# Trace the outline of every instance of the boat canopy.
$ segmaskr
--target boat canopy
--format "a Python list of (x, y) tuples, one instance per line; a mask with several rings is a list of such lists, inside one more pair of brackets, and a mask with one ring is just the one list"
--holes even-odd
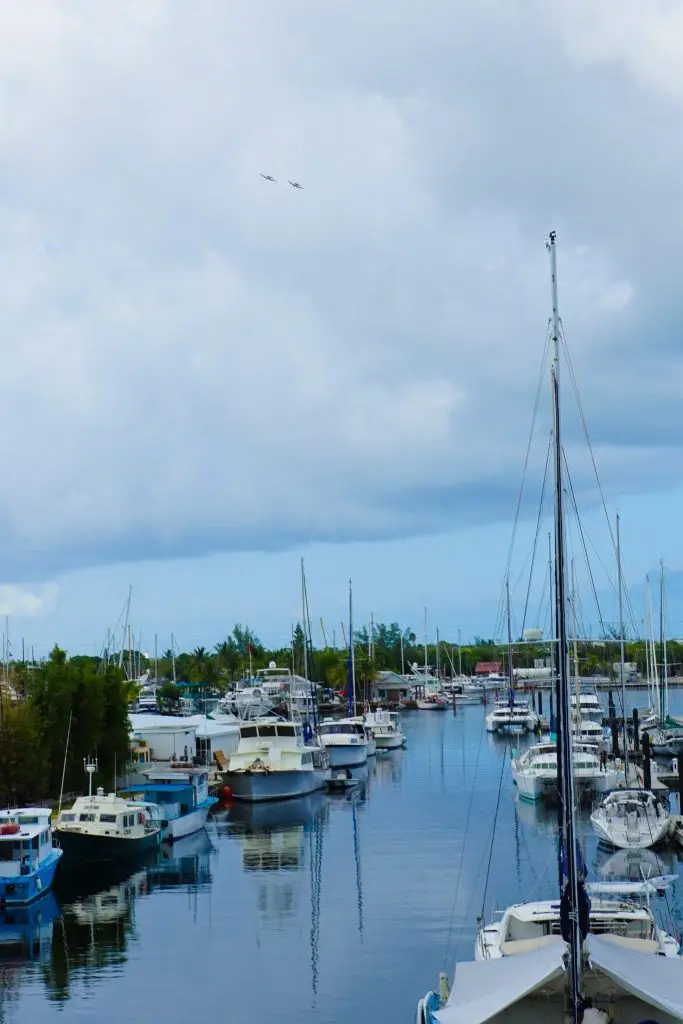
[(645, 954), (626, 948), (621, 944), (616, 945), (608, 938), (589, 935), (587, 939), (588, 954), (592, 966), (597, 968), (635, 997), (683, 1021), (683, 988), (681, 984), (681, 959)]
[[(548, 936), (540, 939), (533, 950), (495, 960), (465, 962), (457, 965), (453, 988), (445, 1006), (433, 1015), (440, 1024), (484, 1024), (537, 990), (546, 987), (561, 978), (565, 971), (563, 957), (566, 948), (562, 938)], [(617, 944), (612, 936), (602, 937), (591, 934), (587, 937), (586, 946), (591, 967), (610, 978), (626, 993), (683, 1021), (683, 990), (680, 982), (681, 966), (679, 958), (669, 958), (630, 949), (622, 942)]]
[(433, 1014), (440, 1024), (459, 1024), (465, 1020), (469, 1024), (484, 1024), (537, 989), (564, 975), (563, 957), (566, 943), (559, 937), (546, 937), (533, 951), (492, 960), (457, 963), (453, 988), (445, 1007)]

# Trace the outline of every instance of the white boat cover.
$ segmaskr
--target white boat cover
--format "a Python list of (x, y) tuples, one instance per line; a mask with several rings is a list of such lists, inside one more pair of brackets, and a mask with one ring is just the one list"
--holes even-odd
[(445, 1007), (435, 1013), (435, 1018), (442, 1024), (461, 1024), (464, 1020), (469, 1024), (483, 1024), (533, 991), (564, 973), (563, 960), (565, 945), (561, 938), (557, 936), (557, 940), (530, 952), (481, 962), (475, 961), (459, 963), (456, 968), (453, 987)]
[(683, 1021), (683, 964), (679, 958), (670, 958), (654, 955), (648, 955), (617, 946), (602, 938), (591, 934), (587, 939), (587, 947), (591, 964), (615, 981), (626, 991), (645, 1002)]

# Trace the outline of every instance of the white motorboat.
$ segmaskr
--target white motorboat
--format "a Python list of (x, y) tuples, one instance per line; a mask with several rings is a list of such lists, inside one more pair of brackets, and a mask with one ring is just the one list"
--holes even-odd
[(515, 697), (513, 701), (507, 700), (497, 700), (492, 711), (487, 714), (485, 719), (487, 731), (496, 733), (509, 734), (533, 731), (538, 727), (539, 717), (531, 707), (527, 699)]
[(183, 762), (171, 762), (168, 767), (155, 767), (142, 773), (146, 780), (144, 784), (130, 787), (124, 791), (134, 802), (149, 807), (156, 804), (164, 821), (161, 840), (172, 842), (204, 829), (209, 810), (218, 801), (209, 794), (209, 777), (207, 769)]
[(319, 727), (320, 740), (327, 750), (331, 768), (357, 767), (366, 763), (367, 759), (367, 740), (364, 722), (357, 718), (323, 719)]
[(594, 743), (599, 745), (605, 741), (605, 733), (602, 725), (592, 719), (586, 718), (581, 718), (578, 721), (572, 718), (572, 734), (575, 739), (584, 742)]
[(379, 709), (374, 712), (365, 713), (365, 724), (372, 731), (377, 750), (387, 750), (400, 748), (407, 742), (401, 726), (400, 715), (396, 712)]
[[(530, 747), (520, 754), (513, 756), (511, 765), (513, 778), (517, 786), (520, 798), (530, 800), (557, 798), (558, 767), (557, 762), (557, 746), (555, 742), (544, 742)], [(598, 747), (594, 744), (574, 740), (573, 745), (573, 758), (574, 780), (577, 790), (588, 791), (603, 794), (614, 788), (617, 783), (617, 770), (613, 764), (601, 765)]]
[(620, 789), (608, 794), (601, 804), (591, 815), (591, 821), (595, 830), (601, 841), (620, 849), (635, 850), (645, 849), (656, 846), (667, 838), (670, 832), (672, 819), (670, 814), (664, 805), (650, 790), (630, 789)]
[(226, 757), (222, 767), (222, 777), (236, 799), (255, 801), (273, 800), (303, 796), (325, 787), (330, 776), (330, 761), (325, 747), (319, 744), (313, 745), (305, 743), (302, 723), (269, 718), (242, 723), (237, 751)]
[[(475, 961), (493, 960), (538, 950), (552, 942), (552, 937), (561, 935), (560, 906), (558, 901), (535, 901), (509, 906), (497, 920), (479, 930), (475, 945)], [(650, 906), (638, 904), (630, 900), (619, 900), (598, 892), (591, 899), (589, 922), (591, 935), (603, 937), (616, 945), (666, 957), (677, 958), (680, 950), (676, 939), (658, 927)]]
[[(588, 689), (582, 685), (579, 695), (579, 714), (581, 719), (586, 719), (594, 721), (601, 724), (604, 714), (597, 691), (593, 688)], [(577, 701), (576, 694), (572, 693), (570, 699), (572, 715), (576, 717), (577, 707)]]

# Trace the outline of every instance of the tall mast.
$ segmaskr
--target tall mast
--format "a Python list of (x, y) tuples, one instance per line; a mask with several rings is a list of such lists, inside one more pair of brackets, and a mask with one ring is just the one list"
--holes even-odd
[(462, 662), (461, 639), (461, 630), (459, 627), (458, 632), (458, 657), (459, 671), (459, 675), (460, 681), (462, 678)]
[(587, 898), (579, 880), (578, 850), (574, 824), (574, 787), (570, 701), (570, 672), (567, 624), (566, 566), (566, 547), (563, 496), (563, 483), (560, 393), (560, 321), (558, 305), (556, 254), (556, 233), (552, 231), (547, 242), (550, 259), (551, 279), (553, 356), (551, 370), (551, 383), (553, 406), (554, 483), (555, 487), (555, 573), (558, 692), (558, 766), (561, 760), (560, 797), (561, 806), (560, 871), (562, 880), (561, 903), (562, 935), (568, 945), (568, 1008), (572, 1024), (581, 1024), (583, 1017), (582, 978), (582, 927)]
[(349, 647), (348, 670), (348, 693), (349, 717), (354, 717), (355, 713), (355, 661), (353, 631), (353, 614), (352, 591), (352, 581), (349, 579)]
[(427, 608), (425, 605), (424, 612), (424, 665), (425, 687), (426, 686), (428, 671), (428, 660), (427, 645), (428, 641), (427, 626)]
[(506, 597), (507, 619), (508, 662), (509, 699), (509, 703), (511, 710), (514, 704), (514, 694), (513, 689), (514, 685), (513, 666), (512, 641), (510, 603), (509, 586), (509, 575), (506, 579)]
[(664, 693), (667, 682), (666, 677), (664, 627), (664, 575), (663, 560), (660, 559), (660, 643), (661, 683), (659, 693), (659, 713), (662, 725), (665, 717), (664, 710), (665, 699)]
[(619, 622), (620, 646), (620, 665), (623, 719), (624, 765), (625, 781), (628, 785), (628, 737), (626, 723), (627, 714), (626, 699), (625, 666), (625, 645), (623, 615), (623, 583), (620, 538), (620, 515), (616, 514), (616, 532), (618, 576)]
[(305, 579), (304, 560), (302, 556), (301, 561), (301, 591), (302, 613), (303, 647), (303, 677), (308, 680), (308, 650), (307, 633), (306, 598)]
[(662, 624), (663, 667), (662, 694), (661, 702), (662, 706), (662, 719), (664, 720), (668, 714), (668, 657), (666, 635), (666, 600), (664, 580), (664, 565), (662, 560), (661, 565), (661, 584)]

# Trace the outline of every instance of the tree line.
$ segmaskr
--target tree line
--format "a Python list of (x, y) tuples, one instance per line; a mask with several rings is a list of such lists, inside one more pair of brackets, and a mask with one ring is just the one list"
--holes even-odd
[(21, 805), (58, 797), (64, 780), (64, 792), (82, 792), (86, 785), (83, 758), (96, 757), (99, 769), (94, 781), (111, 789), (117, 767), (121, 772), (128, 758), (129, 740), (128, 708), (135, 690), (118, 667), (89, 657), (67, 657), (65, 650), (55, 647), (47, 659), (38, 664), (16, 663), (8, 665), (0, 684), (0, 787), (3, 806)]
[[(302, 624), (297, 624), (287, 647), (267, 648), (252, 628), (238, 623), (227, 638), (216, 644), (213, 650), (200, 646), (191, 651), (175, 653), (168, 649), (158, 660), (158, 675), (161, 680), (202, 684), (211, 689), (221, 690), (273, 663), (336, 689), (344, 688), (347, 676), (348, 648), (325, 646), (316, 648), (306, 642)], [(379, 622), (371, 629), (365, 625), (354, 632), (354, 656), (357, 678), (361, 682), (369, 680), (379, 671), (409, 672), (413, 663), (423, 666), (425, 659), (424, 645), (410, 627), (402, 627), (397, 623), (386, 624)], [(507, 661), (507, 646), (477, 635), (472, 642), (459, 646), (448, 641), (427, 644), (426, 660), (433, 670), (439, 664), (442, 676), (473, 675), (478, 663)], [(578, 642), (577, 647), (580, 674), (587, 675), (613, 675), (613, 664), (619, 660), (619, 637), (610, 635), (600, 640)], [(528, 644), (517, 643), (512, 660), (517, 668), (531, 667), (550, 656), (548, 643)], [(636, 664), (638, 673), (645, 677), (647, 657), (644, 640), (628, 639), (625, 645), (625, 661)], [(670, 640), (667, 646), (668, 673), (675, 675), (683, 661), (683, 644)], [(154, 661), (135, 652), (143, 667), (154, 674)], [(661, 650), (658, 646), (657, 661), (662, 662)]]

